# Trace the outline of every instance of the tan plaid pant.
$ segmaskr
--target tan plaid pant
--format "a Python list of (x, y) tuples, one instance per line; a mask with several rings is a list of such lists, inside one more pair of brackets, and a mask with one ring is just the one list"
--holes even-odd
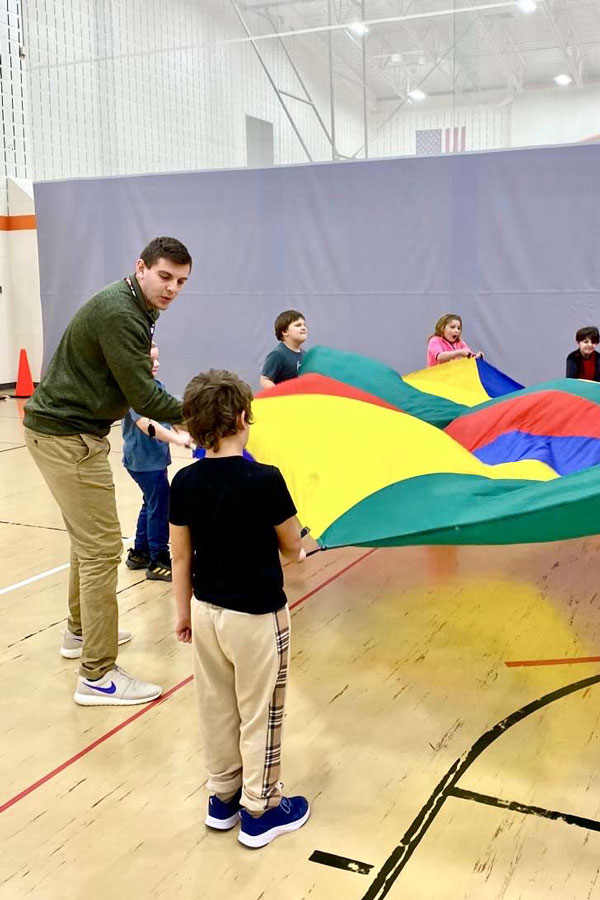
[(259, 813), (280, 803), (282, 788), (280, 780), (282, 730), (290, 644), (290, 619), (287, 605), (274, 613), (254, 615), (233, 611), (192, 599), (192, 626), (195, 681), (206, 765), (209, 772), (208, 786), (209, 792), (225, 796), (232, 794), (242, 785), (242, 805), (250, 812)]

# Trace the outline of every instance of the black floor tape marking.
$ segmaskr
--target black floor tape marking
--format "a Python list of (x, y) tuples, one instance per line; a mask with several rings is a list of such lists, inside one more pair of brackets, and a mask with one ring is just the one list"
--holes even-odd
[(451, 796), (517, 812), (565, 822), (566, 824), (575, 825), (591, 830), (600, 831), (600, 822), (595, 820), (570, 814), (538, 807), (513, 801), (509, 801), (476, 792), (458, 788), (454, 788), (448, 794)]
[(6, 520), (0, 520), (0, 524), (4, 524), (21, 527), (34, 528), (48, 530), (53, 530), (62, 532), (66, 532), (66, 528), (57, 527), (53, 526), (48, 526), (38, 525), (26, 523), (14, 522)]
[(309, 858), (309, 860), (317, 863), (360, 874), (368, 875), (373, 867), (373, 865), (356, 860), (317, 850), (315, 850)]
[(530, 715), (555, 701), (599, 683), (600, 675), (596, 675), (571, 684), (545, 695), (514, 712), (487, 731), (455, 762), (439, 783), (428, 800), (406, 832), (399, 844), (392, 852), (378, 873), (362, 900), (383, 900), (390, 890), (440, 811), (445, 801), (453, 792), (459, 779), (484, 750), (511, 727)]

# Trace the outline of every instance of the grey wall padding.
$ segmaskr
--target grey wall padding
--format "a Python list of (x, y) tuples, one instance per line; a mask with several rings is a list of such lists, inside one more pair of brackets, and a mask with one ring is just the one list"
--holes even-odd
[(44, 329), (45, 365), (74, 311), (99, 288), (131, 271), (142, 247), (157, 234), (172, 234), (188, 245), (195, 262), (188, 285), (158, 323), (156, 335), (161, 351), (161, 377), (172, 390), (181, 392), (192, 374), (210, 366), (234, 369), (256, 388), (263, 359), (276, 342), (271, 327), (277, 312), (289, 307), (301, 309), (308, 318), (311, 344), (324, 344), (372, 356), (405, 373), (424, 366), (427, 338), (437, 318), (446, 311), (460, 312), (464, 320), (464, 337), (474, 349), (483, 348), (489, 361), (526, 385), (564, 375), (564, 357), (574, 346), (574, 331), (583, 324), (600, 324), (600, 145), (572, 146), (498, 152), (270, 168), (36, 183), (35, 188)]

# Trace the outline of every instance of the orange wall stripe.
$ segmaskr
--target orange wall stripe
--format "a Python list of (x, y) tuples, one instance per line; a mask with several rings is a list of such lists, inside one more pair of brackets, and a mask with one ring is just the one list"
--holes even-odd
[(14, 216), (0, 216), (0, 231), (32, 230), (36, 230), (36, 219), (35, 215), (16, 215)]

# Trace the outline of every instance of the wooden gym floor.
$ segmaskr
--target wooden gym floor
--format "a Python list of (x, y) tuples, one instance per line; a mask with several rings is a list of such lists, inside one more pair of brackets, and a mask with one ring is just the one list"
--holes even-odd
[[(156, 704), (130, 708), (80, 708), (72, 701), (78, 661), (63, 660), (58, 652), (65, 613), (68, 542), (59, 513), (23, 446), (21, 400), (0, 402), (0, 533), (2, 537), (0, 600), (4, 638), (0, 660), (3, 736), (1, 745), (0, 896), (3, 900), (162, 898), (234, 900), (432, 900), (546, 898), (565, 900), (600, 897), (600, 690), (599, 539), (514, 547), (347, 549), (314, 554), (303, 567), (286, 567), (287, 594), (292, 608), (293, 652), (284, 741), (285, 792), (303, 792), (311, 799), (312, 817), (303, 829), (255, 852), (239, 846), (236, 833), (210, 833), (203, 824), (207, 796), (188, 648), (173, 639), (170, 588), (121, 567), (119, 585), (121, 624), (136, 636), (120, 653), (119, 662), (136, 675), (163, 684), (166, 694)], [(120, 429), (114, 428), (112, 458), (124, 535), (132, 533), (141, 495), (119, 463)], [(170, 471), (188, 462), (181, 453)]]

